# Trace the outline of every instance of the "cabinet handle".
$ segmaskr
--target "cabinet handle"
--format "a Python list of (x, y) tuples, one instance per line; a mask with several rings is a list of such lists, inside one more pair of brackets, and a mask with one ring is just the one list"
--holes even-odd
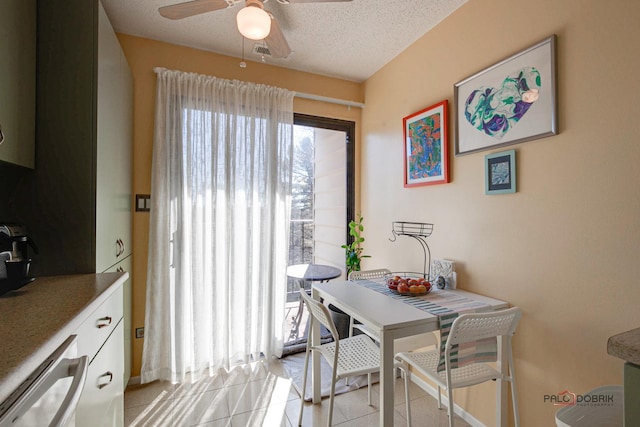
[(0, 144), (2, 144), (3, 143), (5, 138), (4, 137), (4, 133), (3, 135), (1, 124), (0, 127)]
[[(110, 384), (113, 380), (113, 373), (109, 371), (99, 377), (98, 382), (98, 388), (101, 389), (105, 387)], [(108, 381), (103, 383), (100, 383), (101, 379), (106, 378), (108, 377)]]
[(123, 272), (125, 271), (123, 267), (119, 266), (121, 267), (118, 267), (116, 271), (119, 272)]
[(116, 244), (117, 248), (116, 249), (116, 257), (118, 257), (124, 254), (125, 250), (125, 245), (123, 240), (121, 239), (117, 239)]
[(97, 328), (102, 328), (106, 327), (110, 325), (112, 321), (112, 318), (108, 316), (98, 319), (97, 324)]

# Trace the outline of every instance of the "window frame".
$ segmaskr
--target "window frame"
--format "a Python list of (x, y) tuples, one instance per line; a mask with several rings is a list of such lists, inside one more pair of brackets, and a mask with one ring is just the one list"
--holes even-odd
[(294, 113), (294, 125), (306, 126), (311, 127), (345, 132), (346, 138), (346, 184), (347, 195), (346, 206), (346, 231), (345, 242), (349, 242), (351, 239), (348, 226), (349, 222), (355, 219), (355, 122), (344, 120), (317, 116), (298, 113)]

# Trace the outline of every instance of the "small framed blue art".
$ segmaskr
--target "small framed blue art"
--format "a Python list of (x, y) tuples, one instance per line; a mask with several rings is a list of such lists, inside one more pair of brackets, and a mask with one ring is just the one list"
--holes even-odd
[(516, 193), (516, 171), (515, 150), (510, 150), (502, 152), (490, 154), (485, 156), (485, 194), (490, 195), (497, 194)]
[(455, 152), (456, 156), (545, 137), (557, 134), (556, 82), (555, 47), (556, 35), (552, 36), (454, 85), (454, 95), (456, 107), (455, 124)]

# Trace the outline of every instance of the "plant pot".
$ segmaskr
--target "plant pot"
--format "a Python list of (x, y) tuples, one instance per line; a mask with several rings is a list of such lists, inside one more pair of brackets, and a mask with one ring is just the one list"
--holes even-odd
[(338, 308), (330, 304), (328, 307), (333, 321), (337, 330), (340, 339), (347, 338), (349, 334), (350, 316), (348, 315)]

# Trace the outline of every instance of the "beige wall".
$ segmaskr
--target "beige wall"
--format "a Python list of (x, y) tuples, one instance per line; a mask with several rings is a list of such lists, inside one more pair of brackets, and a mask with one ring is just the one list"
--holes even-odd
[[(365, 223), (366, 251), (374, 257), (366, 261), (365, 267), (385, 266), (399, 270), (421, 269), (422, 254), (415, 241), (389, 241), (392, 220), (433, 222), (436, 228), (428, 241), (434, 256), (455, 260), (461, 288), (504, 299), (523, 308), (524, 316), (514, 343), (521, 415), (524, 426), (553, 425), (556, 407), (543, 401), (545, 395), (568, 389), (580, 394), (603, 384), (622, 383), (622, 362), (606, 354), (607, 337), (639, 326), (640, 263), (635, 260), (640, 244), (640, 167), (640, 119), (640, 81), (633, 72), (639, 68), (640, 4), (634, 0), (603, 2), (596, 0), (539, 0), (533, 3), (520, 0), (471, 0), (367, 81), (364, 85), (253, 63), (241, 71), (237, 59), (125, 35), (119, 37), (135, 78), (134, 193), (149, 193), (155, 82), (153, 67), (158, 66), (268, 84), (309, 93), (367, 102), (360, 119), (361, 110), (297, 99), (295, 111), (356, 121), (360, 173), (357, 182)], [(488, 151), (460, 157), (451, 156), (451, 184), (405, 189), (402, 185), (402, 117), (447, 98), (450, 102), (450, 130), (453, 125), (453, 84), (458, 81), (554, 33), (558, 36), (558, 86), (560, 135), (517, 145), (518, 192), (512, 195), (484, 196), (483, 160)], [(134, 328), (144, 325), (148, 214), (136, 213), (134, 217)], [(482, 422), (492, 426), (494, 418), (494, 384), (456, 394), (457, 401)], [(134, 340), (133, 376), (139, 374), (142, 340)]]
[[(238, 59), (127, 35), (117, 34), (121, 43), (134, 77), (134, 171), (133, 194), (149, 194), (151, 189), (151, 162), (154, 119), (155, 81), (154, 66), (215, 76), (221, 78), (242, 80), (281, 87), (291, 90), (359, 102), (363, 101), (363, 86), (357, 83), (279, 68), (268, 64), (249, 62), (247, 68), (241, 70)], [(133, 280), (133, 329), (144, 326), (149, 213), (133, 213), (133, 251), (134, 255)], [(352, 121), (356, 122), (356, 142), (359, 136), (361, 109), (296, 98), (294, 104), (294, 112)], [(142, 339), (133, 339), (132, 376), (138, 376), (141, 369)]]
[[(422, 269), (422, 253), (416, 242), (401, 239), (390, 243), (392, 220), (434, 222), (434, 233), (428, 240), (433, 256), (455, 260), (461, 288), (509, 301), (525, 311), (514, 343), (522, 426), (553, 426), (556, 407), (543, 401), (544, 396), (568, 389), (579, 394), (605, 384), (622, 384), (622, 361), (607, 355), (606, 344), (611, 335), (640, 326), (640, 262), (636, 259), (640, 251), (640, 101), (640, 80), (635, 75), (640, 66), (640, 2), (629, 0), (606, 2), (598, 0), (471, 0), (366, 82), (361, 151), (361, 209), (365, 218), (366, 252), (372, 255), (365, 266), (414, 271)], [(512, 195), (488, 196), (484, 195), (483, 156), (496, 150), (450, 158), (452, 175), (450, 184), (403, 189), (402, 117), (445, 99), (449, 100), (449, 129), (453, 129), (453, 84), (552, 34), (557, 34), (560, 135), (516, 145), (518, 192)], [(457, 402), (488, 426), (495, 422), (494, 383), (457, 394)]]

